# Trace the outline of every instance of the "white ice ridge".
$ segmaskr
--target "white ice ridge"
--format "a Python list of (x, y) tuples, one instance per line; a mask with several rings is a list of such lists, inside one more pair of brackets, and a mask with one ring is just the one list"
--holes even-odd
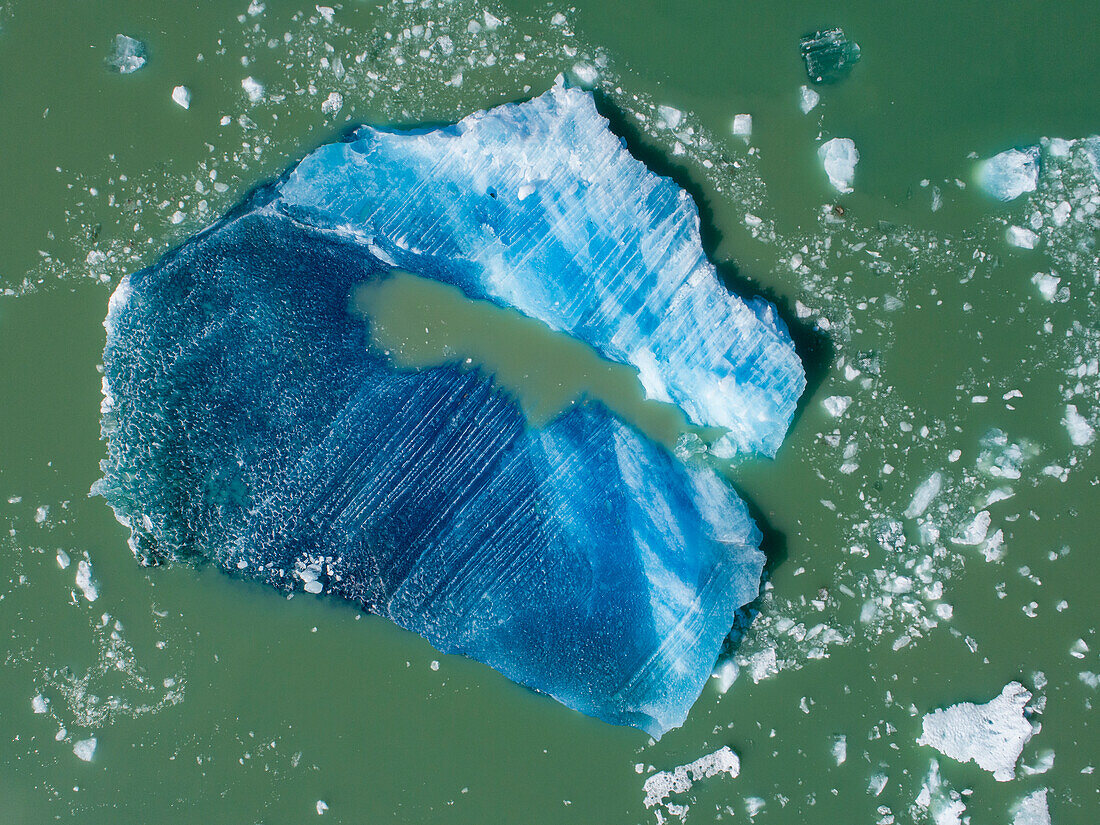
[(928, 745), (945, 755), (960, 762), (974, 761), (983, 769), (991, 772), (997, 781), (1008, 781), (1014, 778), (1016, 763), (1025, 745), (1037, 730), (1025, 715), (1025, 708), (1032, 697), (1031, 692), (1018, 682), (1010, 682), (1003, 690), (1000, 695), (983, 705), (966, 702), (935, 711), (924, 716), (922, 734), (917, 744)]
[(689, 792), (695, 782), (723, 773), (735, 778), (739, 775), (740, 769), (739, 757), (727, 746), (726, 746), (689, 764), (677, 767), (671, 771), (663, 771), (652, 774), (644, 783), (645, 798), (644, 803), (647, 808), (665, 804), (671, 794), (681, 794)]
[(721, 449), (775, 455), (806, 383), (802, 367), (786, 328), (771, 303), (735, 297), (721, 284), (702, 247), (698, 209), (688, 193), (633, 158), (599, 113), (590, 92), (566, 86), (560, 79), (549, 91), (531, 100), (475, 113), (450, 127), (403, 132), (363, 126), (350, 141), (323, 146), (304, 159), (279, 186), (281, 198), (299, 220), (314, 221), (368, 238), (397, 265), (416, 271), (426, 265), (473, 297), (508, 306), (588, 343), (608, 358), (635, 366), (649, 398), (678, 404), (696, 424), (725, 428)]

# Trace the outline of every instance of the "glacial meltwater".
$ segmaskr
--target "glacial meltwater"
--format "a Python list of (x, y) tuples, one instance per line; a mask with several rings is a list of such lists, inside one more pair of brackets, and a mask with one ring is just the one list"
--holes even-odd
[(0, 180), (12, 206), (0, 212), (0, 361), (7, 402), (0, 406), (0, 615), (6, 628), (0, 699), (0, 821), (342, 823), (808, 823), (1084, 825), (1098, 820), (1096, 532), (1100, 431), (1100, 91), (1090, 4), (874, 5), (586, 4), (401, 0), (325, 5), (252, 2), (49, 4), (0, 2)]

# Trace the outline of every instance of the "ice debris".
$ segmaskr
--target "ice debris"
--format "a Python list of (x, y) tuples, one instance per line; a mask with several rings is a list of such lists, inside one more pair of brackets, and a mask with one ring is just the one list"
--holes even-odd
[(1024, 149), (1011, 149), (1000, 153), (981, 163), (978, 169), (978, 180), (981, 187), (992, 196), (1003, 201), (1011, 201), (1023, 194), (1036, 191), (1040, 167), (1040, 150), (1038, 146), (1032, 146)]
[(1026, 249), (1034, 249), (1039, 240), (1038, 234), (1026, 227), (1022, 227), (1014, 225), (1010, 225), (1006, 230), (1006, 240), (1010, 245)]
[(655, 773), (645, 780), (643, 789), (645, 793), (644, 803), (646, 807), (663, 806), (669, 808), (670, 812), (681, 817), (686, 813), (686, 806), (676, 806), (667, 801), (672, 794), (683, 794), (689, 792), (696, 782), (724, 773), (735, 779), (740, 773), (739, 757), (727, 746), (724, 747), (689, 764), (677, 767), (671, 771), (663, 771)]
[(92, 569), (90, 562), (85, 559), (78, 561), (75, 583), (80, 590), (87, 601), (92, 602), (98, 598), (98, 587), (94, 581)]
[(697, 212), (686, 194), (630, 157), (584, 92), (558, 85), (539, 99), (474, 115), (453, 127), (404, 133), (363, 128), (350, 141), (321, 148), (276, 184), (259, 189), (238, 209), (150, 267), (123, 279), (111, 299), (106, 326), (103, 432), (109, 444), (103, 479), (94, 486), (131, 530), (131, 547), (140, 561), (206, 559), (228, 572), (280, 588), (338, 596), (421, 635), (443, 652), (467, 655), (586, 714), (658, 735), (681, 723), (705, 683), (739, 608), (758, 596), (763, 562), (759, 532), (731, 486), (704, 464), (683, 463), (593, 401), (577, 405), (541, 426), (530, 425), (518, 404), (480, 370), (457, 363), (406, 372), (373, 346), (362, 318), (348, 310), (351, 291), (400, 269), (459, 286), (471, 295), (514, 306), (625, 361), (644, 364), (643, 377), (707, 421), (726, 415), (746, 449), (775, 451), (805, 380), (788, 336), (770, 304), (734, 298), (722, 288), (699, 245)]
[(752, 133), (752, 114), (738, 114), (734, 116), (731, 126), (731, 133), (735, 136), (742, 137), (747, 143), (750, 138)]
[(42, 694), (38, 694), (31, 699), (32, 709), (35, 714), (45, 714), (48, 710), (48, 701)]
[(1095, 430), (1085, 417), (1081, 415), (1075, 404), (1067, 404), (1065, 410), (1063, 423), (1066, 428), (1072, 443), (1076, 446), (1086, 446), (1095, 439)]
[(1047, 800), (1048, 789), (1043, 788), (1025, 796), (1012, 808), (1012, 825), (1052, 825)]
[(815, 83), (829, 83), (836, 82), (847, 76), (853, 65), (860, 60), (860, 49), (857, 43), (848, 40), (840, 27), (816, 32), (801, 37), (800, 48), (809, 79)]
[(915, 802), (917, 807), (930, 815), (933, 825), (963, 825), (966, 808), (960, 794), (949, 787), (941, 777), (938, 763), (932, 759), (929, 771)]
[(1003, 690), (1000, 695), (983, 705), (965, 702), (932, 712), (923, 717), (922, 733), (917, 744), (929, 745), (945, 755), (960, 762), (974, 761), (981, 768), (992, 773), (997, 781), (1010, 781), (1014, 776), (1016, 763), (1025, 745), (1037, 730), (1025, 716), (1025, 709), (1033, 695), (1019, 682), (1010, 682)]
[[(437, 275), (474, 297), (511, 307), (590, 344), (607, 358), (636, 366), (648, 397), (680, 405), (694, 423), (729, 430), (722, 442), (739, 452), (774, 454), (787, 430), (806, 379), (786, 328), (773, 306), (759, 299), (744, 301), (725, 290), (701, 248), (698, 210), (688, 194), (632, 157), (596, 110), (591, 93), (563, 85), (560, 79), (548, 92), (529, 101), (475, 113), (451, 127), (405, 132), (362, 126), (349, 141), (325, 145), (305, 158), (278, 187), (285, 204), (368, 239), (399, 265), (408, 257), (444, 261)], [(675, 121), (679, 110), (662, 107), (662, 120)]]
[(146, 46), (142, 41), (122, 34), (116, 34), (111, 47), (111, 51), (105, 59), (105, 63), (107, 67), (121, 74), (127, 74), (135, 72), (144, 66), (146, 62)]
[(941, 490), (942, 482), (942, 474), (936, 470), (916, 490), (910, 503), (904, 512), (904, 517), (910, 519), (916, 518), (922, 515)]
[(818, 154), (831, 185), (841, 193), (849, 193), (853, 191), (851, 184), (853, 180), (855, 167), (859, 160), (859, 154), (852, 139), (848, 138), (833, 138), (821, 145), (818, 150)]

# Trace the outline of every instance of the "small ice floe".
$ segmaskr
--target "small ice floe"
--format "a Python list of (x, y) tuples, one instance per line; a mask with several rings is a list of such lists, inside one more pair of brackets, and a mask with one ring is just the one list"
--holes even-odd
[(665, 802), (670, 795), (687, 793), (692, 787), (694, 783), (724, 772), (735, 779), (740, 773), (740, 763), (736, 754), (727, 746), (686, 765), (680, 766), (671, 771), (664, 771), (655, 773), (646, 779), (643, 788), (645, 792), (644, 805), (649, 808), (659, 805), (669, 807), (671, 813), (677, 813), (671, 809), (676, 808), (686, 813), (686, 806), (675, 806)]
[(97, 739), (93, 737), (87, 739), (76, 741), (73, 746), (73, 753), (81, 760), (87, 762), (91, 761), (94, 755), (97, 745)]
[(820, 101), (820, 94), (808, 86), (804, 85), (800, 87), (799, 107), (803, 114), (807, 114), (817, 106)]
[(40, 694), (38, 694), (32, 698), (31, 703), (33, 712), (36, 714), (45, 714), (48, 710), (48, 700)]
[(189, 109), (191, 100), (191, 92), (186, 86), (178, 85), (173, 88), (171, 95), (172, 100), (178, 105), (184, 109)]
[(977, 546), (982, 544), (986, 539), (991, 522), (991, 516), (989, 511), (983, 510), (976, 514), (973, 520), (962, 529), (959, 534), (951, 538), (952, 543), (968, 546)]
[(837, 735), (832, 738), (831, 752), (837, 766), (842, 765), (847, 759), (847, 743), (845, 735)]
[(39, 524), (44, 523), (48, 517), (49, 511), (49, 505), (42, 505), (38, 507), (37, 506), (34, 517), (34, 521)]
[(711, 676), (716, 680), (716, 686), (719, 693), (724, 695), (736, 680), (740, 669), (737, 663), (731, 657), (718, 665)]
[(317, 815), (324, 815), (328, 811), (329, 807), (325, 801), (321, 800), (317, 800), (316, 805), (316, 811)]
[(75, 578), (75, 584), (81, 591), (87, 601), (92, 602), (98, 598), (98, 587), (94, 581), (92, 567), (90, 563), (87, 559), (83, 559), (78, 562), (77, 571)]
[(1033, 695), (1019, 682), (1010, 682), (1000, 695), (983, 705), (966, 702), (934, 711), (923, 716), (922, 735), (917, 739), (918, 744), (931, 746), (946, 756), (961, 762), (974, 761), (981, 768), (992, 773), (996, 781), (1010, 781), (1014, 776), (1016, 763), (1025, 745), (1038, 729), (1025, 716), (1025, 709)]
[(672, 130), (678, 128), (682, 121), (684, 116), (682, 111), (674, 107), (666, 105), (658, 105), (657, 110), (660, 125)]
[(752, 114), (738, 114), (734, 116), (731, 126), (731, 131), (734, 136), (742, 137), (747, 143), (751, 137), (752, 131)]
[(1006, 240), (1010, 245), (1026, 249), (1034, 249), (1038, 242), (1039, 236), (1033, 231), (1027, 228), (1014, 225), (1010, 225), (1006, 231)]
[(838, 191), (842, 193), (849, 193), (853, 191), (851, 184), (853, 180), (855, 167), (859, 160), (859, 154), (852, 139), (848, 138), (833, 138), (821, 145), (818, 150), (818, 154), (831, 185)]
[(71, 562), (69, 555), (62, 549), (58, 549), (56, 555), (56, 561), (60, 569), (64, 570), (68, 568)]
[(1062, 422), (1066, 428), (1072, 443), (1076, 446), (1084, 446), (1092, 442), (1095, 437), (1095, 430), (1085, 418), (1078, 411), (1076, 405), (1070, 404), (1065, 407), (1065, 414)]
[(1032, 282), (1037, 286), (1042, 297), (1046, 300), (1052, 302), (1056, 299), (1061, 279), (1053, 274), (1043, 273), (1036, 273), (1032, 278)]
[(950, 788), (941, 778), (938, 763), (932, 759), (929, 772), (915, 801), (917, 807), (929, 814), (934, 825), (962, 825), (966, 808), (959, 793)]
[(251, 103), (256, 103), (262, 100), (264, 96), (264, 86), (256, 80), (251, 75), (241, 80), (241, 85)]
[(823, 400), (822, 405), (828, 414), (834, 417), (839, 417), (844, 413), (852, 402), (852, 398), (848, 396), (830, 396)]
[(127, 74), (135, 72), (144, 66), (146, 62), (146, 46), (142, 41), (122, 34), (116, 34), (109, 53), (104, 62), (108, 68), (121, 74)]
[(1035, 191), (1038, 183), (1040, 150), (1036, 145), (1022, 149), (1012, 149), (1000, 153), (985, 161), (979, 166), (977, 174), (979, 184), (988, 194), (1005, 202), (1013, 200), (1025, 193)]
[(1043, 788), (1024, 797), (1016, 803), (1012, 810), (1012, 825), (1051, 825), (1051, 820), (1047, 800), (1048, 789)]

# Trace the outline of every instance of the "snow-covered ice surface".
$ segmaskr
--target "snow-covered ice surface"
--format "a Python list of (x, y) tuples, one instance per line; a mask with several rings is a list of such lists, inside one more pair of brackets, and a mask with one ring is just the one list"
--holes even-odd
[(1000, 695), (983, 705), (965, 702), (924, 715), (919, 744), (927, 745), (960, 762), (973, 761), (981, 768), (992, 773), (997, 781), (1009, 781), (1015, 777), (1015, 766), (1024, 747), (1037, 730), (1027, 718), (1026, 709), (1033, 694), (1017, 681), (1005, 686)]

